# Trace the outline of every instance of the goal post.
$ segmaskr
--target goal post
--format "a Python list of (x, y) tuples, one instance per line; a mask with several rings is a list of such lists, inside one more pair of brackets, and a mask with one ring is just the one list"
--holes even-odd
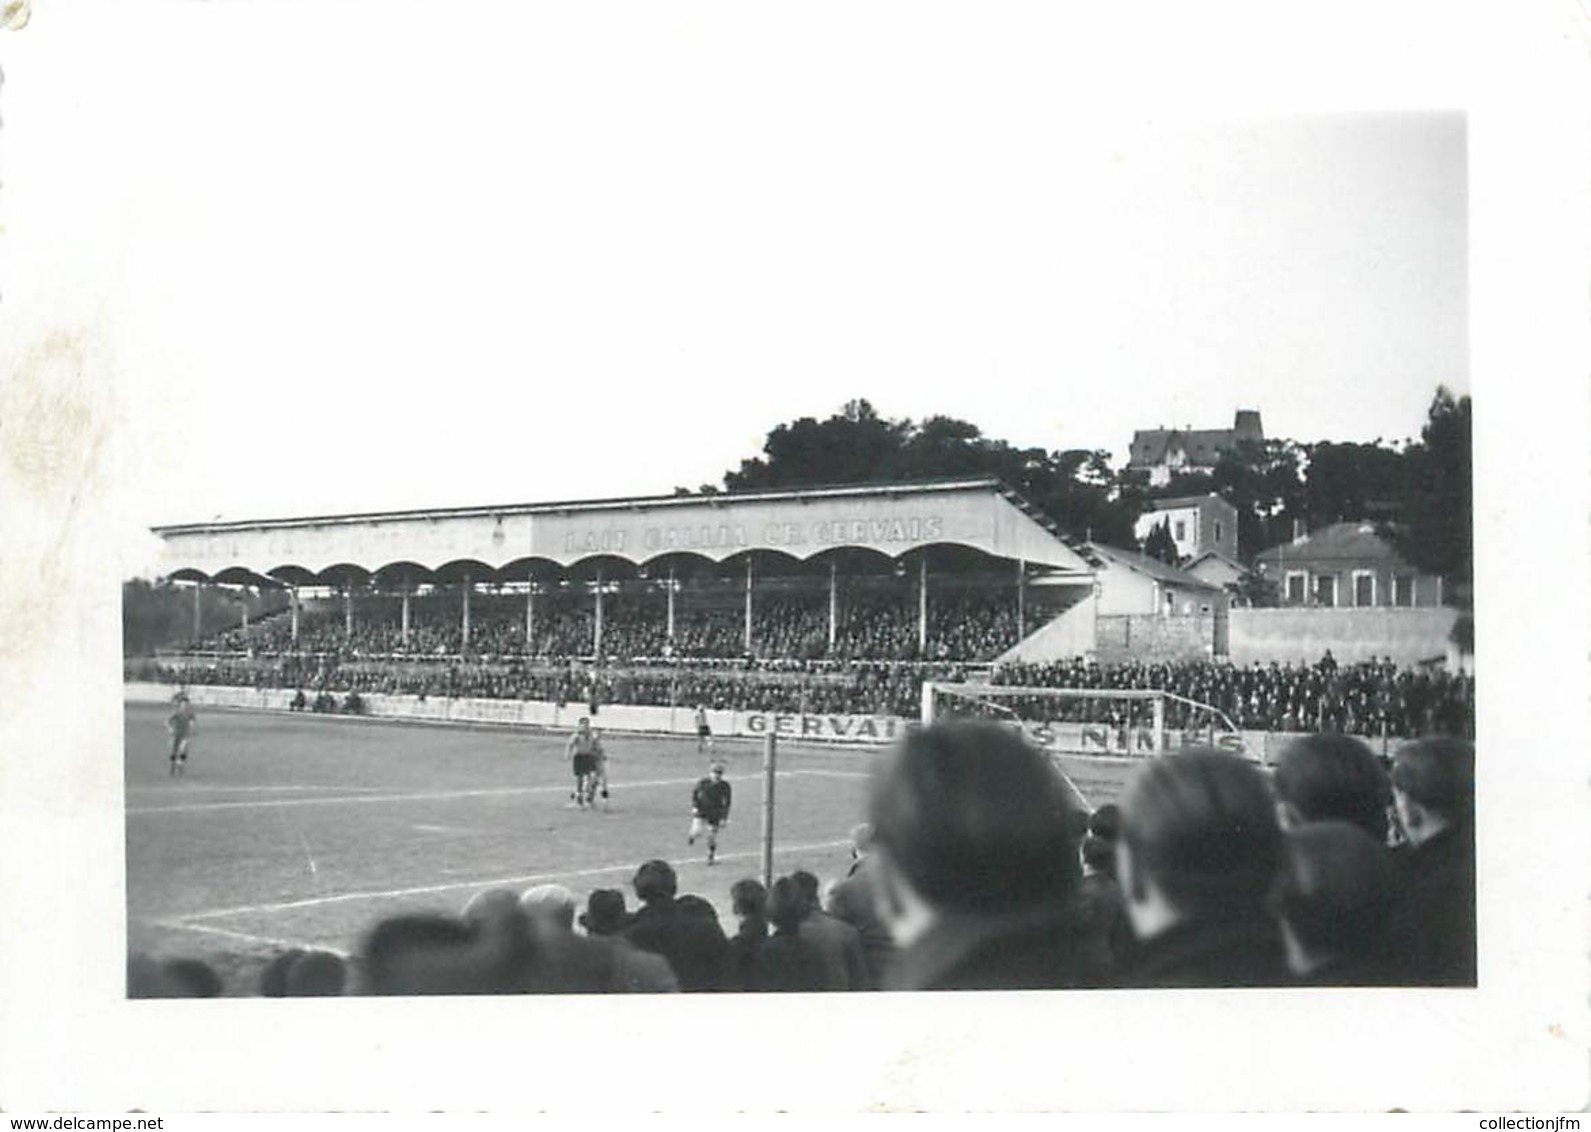
[(1258, 756), (1247, 751), (1241, 731), (1221, 709), (1163, 689), (1076, 688), (926, 681), (922, 690), (922, 723), (926, 725), (947, 718), (979, 718), (1003, 720), (1021, 728), (1032, 741), (1050, 753), (1134, 759), (1169, 753), (1184, 745), (1215, 746), (1252, 759)]

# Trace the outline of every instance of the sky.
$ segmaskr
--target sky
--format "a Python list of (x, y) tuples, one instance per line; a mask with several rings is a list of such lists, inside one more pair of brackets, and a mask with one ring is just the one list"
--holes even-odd
[[(1416, 95), (1348, 96), (1338, 75), (1312, 87), (1297, 58), (1256, 55), (1224, 69), (1143, 38), (1131, 23), (1016, 4), (997, 13), (927, 4), (905, 19), (899, 9), (825, 4), (783, 14), (735, 7), (450, 6), (445, 36), (414, 6), (152, 3), (139, 15), (81, 4), (35, 20), (6, 65), (12, 261), (31, 290), (7, 298), (43, 330), (69, 300), (80, 325), (66, 354), (103, 365), (114, 396), (108, 460), (135, 569), (148, 562), (149, 524), (666, 492), (720, 481), (780, 423), (866, 397), (886, 416), (974, 421), (988, 436), (1053, 449), (1104, 448), (1120, 463), (1136, 428), (1229, 426), (1234, 410), (1262, 411), (1266, 434), (1303, 440), (1415, 437), (1438, 383), (1466, 393), (1466, 122), (1439, 80)], [(1253, 99), (1244, 81), (1302, 71), (1292, 96)], [(1145, 88), (1100, 48), (1128, 45), (1159, 83)]]

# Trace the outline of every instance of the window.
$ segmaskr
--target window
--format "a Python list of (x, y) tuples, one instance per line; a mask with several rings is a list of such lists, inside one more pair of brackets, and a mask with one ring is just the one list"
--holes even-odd
[(1222, 522), (1217, 518), (1214, 522), (1214, 540), (1218, 545), (1222, 538)]
[(1370, 607), (1376, 605), (1376, 581), (1374, 573), (1370, 571), (1355, 570), (1352, 577), (1353, 587), (1353, 605), (1357, 607)]
[(1336, 598), (1336, 577), (1332, 575), (1318, 575), (1315, 580), (1316, 585), (1315, 592), (1317, 603), (1324, 607), (1335, 607), (1337, 603)]
[(1395, 574), (1392, 579), (1393, 600), (1392, 605), (1401, 607), (1409, 607), (1414, 605), (1414, 576), (1406, 574)]
[(1286, 601), (1290, 604), (1303, 604), (1306, 600), (1307, 574), (1302, 571), (1289, 571), (1286, 575)]
[(1186, 539), (1186, 523), (1182, 520), (1175, 521), (1173, 539), (1178, 543), (1183, 543)]

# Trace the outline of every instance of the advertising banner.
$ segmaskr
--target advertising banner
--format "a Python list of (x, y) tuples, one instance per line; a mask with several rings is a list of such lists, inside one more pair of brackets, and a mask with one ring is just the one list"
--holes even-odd
[[(879, 746), (896, 740), (916, 721), (894, 716), (784, 713), (716, 710), (707, 712), (713, 735), (760, 739), (772, 733), (783, 740)], [(368, 717), (423, 721), (573, 728), (578, 718), (589, 713), (585, 705), (559, 705), (537, 701), (429, 698), (371, 693), (363, 697)], [(1051, 753), (1118, 758), (1147, 758), (1156, 755), (1154, 729), (1090, 723), (1017, 723), (1034, 744)], [(1167, 753), (1194, 746), (1213, 746), (1269, 766), (1298, 734), (1254, 731), (1216, 732), (1167, 728)], [(695, 735), (695, 712), (689, 707), (606, 705), (593, 720), (598, 729), (616, 732)], [(293, 694), (291, 690), (198, 685), (187, 689), (196, 706), (286, 711)], [(169, 704), (177, 689), (169, 685), (130, 682), (124, 686), (125, 702)], [(1362, 737), (1377, 756), (1391, 757), (1409, 739)], [(339, 706), (346, 694), (337, 694)]]
[(760, 738), (771, 733), (783, 738), (853, 743), (888, 743), (904, 732), (910, 721), (890, 716), (736, 712), (733, 734)]

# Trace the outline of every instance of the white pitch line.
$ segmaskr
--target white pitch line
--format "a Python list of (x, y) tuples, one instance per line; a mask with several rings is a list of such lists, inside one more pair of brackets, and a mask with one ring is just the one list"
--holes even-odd
[(187, 931), (213, 935), (250, 942), (261, 943), (285, 949), (312, 949), (330, 951), (346, 959), (351, 953), (335, 946), (261, 935), (178, 920), (152, 921), (153, 925), (162, 929)]
[[(246, 801), (202, 802), (164, 806), (128, 807), (125, 814), (140, 815), (346, 804), (361, 804), (447, 800), (484, 797), (503, 797), (551, 793), (569, 793), (573, 787), (564, 783), (524, 787), (507, 787), (397, 794), (369, 794), (331, 797), (268, 799)], [(671, 786), (694, 785), (700, 778), (678, 778), (665, 780), (613, 781), (613, 789), (619, 790)], [(777, 771), (777, 777), (793, 777), (805, 775), (829, 775), (847, 773), (812, 770)], [(726, 776), (729, 781), (761, 781), (762, 775)]]
[[(180, 789), (185, 793), (195, 792), (230, 793), (273, 792), (324, 792), (339, 791), (347, 793), (378, 793), (385, 788), (335, 785), (194, 785), (186, 783)], [(172, 786), (127, 786), (126, 793), (155, 794), (169, 796)]]
[[(344, 902), (386, 899), (464, 889), (482, 889), (553, 882), (558, 880), (620, 872), (634, 872), (638, 862), (628, 862), (583, 869), (445, 883), (392, 890), (355, 892), (270, 904), (243, 906), (192, 913), (175, 918), (174, 922), (191, 925), (194, 921), (260, 913), (271, 913)], [(849, 838), (833, 841), (776, 847), (776, 853), (804, 852), (851, 845)], [(760, 849), (717, 855), (718, 862), (757, 858), (762, 854)], [(706, 864), (706, 856), (671, 861), (674, 866)]]

